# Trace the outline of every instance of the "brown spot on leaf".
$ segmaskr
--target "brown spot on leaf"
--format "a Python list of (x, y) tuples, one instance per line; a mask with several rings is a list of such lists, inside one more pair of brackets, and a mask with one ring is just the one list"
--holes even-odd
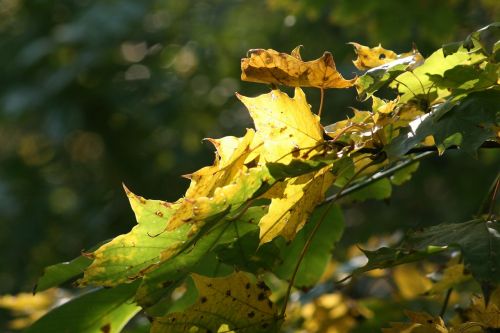
[(100, 331), (104, 333), (109, 333), (111, 330), (111, 325), (112, 324), (108, 323), (106, 324), (101, 327), (100, 326)]
[(200, 298), (200, 301), (202, 304), (207, 302), (207, 297), (203, 296)]
[(267, 286), (263, 281), (259, 281), (257, 284), (257, 286), (258, 288), (266, 291), (270, 290)]
[(255, 316), (255, 312), (253, 311), (250, 312), (246, 315), (250, 318), (253, 318)]
[(171, 286), (172, 285), (172, 281), (165, 281), (161, 283), (161, 287), (163, 288), (167, 288)]

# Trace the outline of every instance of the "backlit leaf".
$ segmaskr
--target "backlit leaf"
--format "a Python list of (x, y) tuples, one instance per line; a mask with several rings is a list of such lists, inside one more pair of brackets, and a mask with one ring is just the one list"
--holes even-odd
[(364, 100), (368, 99), (370, 97), (379, 89), (391, 82), (405, 72), (415, 69), (422, 64), (423, 58), (417, 50), (414, 50), (413, 52), (392, 61), (370, 69), (361, 76), (356, 79), (355, 86), (359, 96)]
[[(224, 221), (205, 234), (199, 236), (193, 244), (182, 252), (176, 255), (160, 265), (157, 269), (145, 275), (136, 295), (137, 302), (147, 309), (148, 313), (152, 315), (164, 314), (171, 309), (175, 302), (171, 297), (172, 293), (178, 286), (190, 273), (196, 269), (196, 265), (201, 262), (206, 262), (212, 251), (219, 247), (220, 252), (223, 250), (228, 251), (226, 244), (230, 244), (252, 232), (258, 232), (258, 228), (257, 224), (260, 219), (267, 211), (267, 207), (263, 206), (251, 207), (246, 211), (237, 219), (233, 221)], [(234, 251), (239, 252), (238, 247)]]
[(186, 240), (190, 227), (187, 223), (183, 227), (171, 232), (164, 232), (167, 221), (179, 207), (180, 203), (172, 204), (157, 200), (147, 200), (126, 190), (131, 206), (135, 213), (138, 223), (128, 234), (118, 236), (92, 253), (93, 263), (84, 271), (84, 276), (79, 282), (81, 286), (90, 283), (105, 286), (114, 286), (121, 283), (128, 282), (142, 275), (144, 270), (159, 262), (162, 251), (175, 246)]
[(91, 291), (72, 300), (60, 307), (54, 309), (36, 322), (25, 331), (25, 333), (39, 333), (43, 332), (60, 333), (72, 332), (85, 333), (94, 333), (98, 332), (113, 333), (119, 333), (125, 325), (134, 315), (140, 311), (139, 307), (131, 301), (137, 287), (137, 283), (123, 285), (109, 289), (102, 289)]
[(198, 300), (184, 312), (171, 314), (166, 316), (154, 318), (152, 326), (151, 333), (160, 333), (167, 332), (176, 333), (191, 332), (196, 328), (217, 333), (222, 326), (226, 326), (228, 331), (252, 333), (253, 332), (275, 332), (280, 325), (280, 321), (277, 314), (277, 308), (268, 298), (270, 293), (268, 288), (263, 282), (253, 283), (245, 274), (240, 272), (223, 278), (209, 278), (198, 275), (192, 275), (199, 293)]
[(242, 73), (241, 80), (260, 83), (267, 83), (297, 87), (340, 88), (346, 88), (353, 85), (354, 79), (350, 80), (345, 80), (337, 70), (331, 53), (325, 52), (321, 58), (311, 61), (306, 62), (302, 61), (300, 57), (299, 48), (296, 48), (291, 55), (285, 53), (281, 53), (271, 49), (266, 50), (262, 49), (253, 49), (248, 52), (250, 56), (241, 60), (241, 69)]
[(385, 64), (394, 60), (399, 56), (396, 53), (390, 50), (385, 49), (379, 44), (378, 46), (371, 48), (354, 42), (348, 43), (353, 45), (358, 58), (353, 62), (356, 67), (360, 70), (367, 70)]

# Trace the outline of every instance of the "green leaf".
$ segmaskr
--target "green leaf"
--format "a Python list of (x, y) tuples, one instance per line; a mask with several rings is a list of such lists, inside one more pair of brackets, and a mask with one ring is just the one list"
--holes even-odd
[(432, 255), (454, 247), (461, 250), (463, 257), (465, 268), (471, 272), (475, 279), (485, 286), (500, 283), (500, 241), (500, 221), (486, 221), (482, 219), (477, 219), (461, 223), (442, 224), (427, 228), (421, 231), (410, 232), (405, 238), (400, 246), (393, 248), (381, 248), (375, 251), (363, 251), (369, 260), (367, 265), (355, 270), (352, 274), (357, 274), (378, 268), (386, 268), (410, 262), (418, 261)]
[(379, 200), (386, 199), (390, 197), (392, 193), (392, 188), (391, 181), (387, 178), (383, 178), (363, 188), (348, 195), (345, 200), (350, 201), (363, 201), (371, 199)]
[(330, 156), (315, 156), (311, 159), (307, 160), (301, 159), (293, 159), (287, 164), (268, 162), (266, 165), (272, 177), (276, 180), (280, 180), (291, 177), (297, 177), (311, 172), (316, 171), (326, 166), (326, 165), (333, 164), (337, 158), (337, 154), (333, 154)]
[(404, 131), (389, 144), (384, 148), (390, 158), (402, 156), (411, 149), (419, 145), (427, 136), (432, 135), (438, 148), (441, 153), (447, 148), (452, 145), (457, 145), (468, 153), (473, 153), (487, 140), (495, 137), (495, 131), (494, 127), (498, 124), (500, 117), (500, 106), (498, 102), (500, 95), (498, 90), (489, 89), (489, 90), (470, 94), (469, 96), (457, 102), (456, 106), (442, 116), (442, 113), (430, 114), (424, 118), (416, 121), (410, 125), (413, 127)]
[(114, 288), (95, 290), (82, 295), (54, 309), (41, 318), (28, 328), (24, 333), (40, 333), (44, 332), (57, 333), (65, 333), (69, 332), (88, 333), (104, 332), (109, 333), (119, 333), (125, 325), (141, 308), (132, 302), (132, 298), (137, 288), (138, 283), (132, 283), (118, 286)]
[(167, 332), (174, 333), (201, 332), (200, 328), (205, 332), (227, 332), (232, 331), (240, 333), (276, 332), (281, 324), (277, 314), (277, 307), (269, 299), (269, 289), (263, 282), (253, 283), (242, 271), (223, 278), (209, 278), (198, 275), (192, 275), (199, 293), (198, 301), (184, 312), (170, 314), (166, 316), (153, 318), (151, 333), (160, 333)]
[(301, 253), (311, 233), (318, 223), (321, 223), (301, 263), (294, 282), (294, 286), (301, 288), (308, 288), (316, 284), (323, 274), (330, 259), (335, 243), (339, 241), (344, 229), (344, 222), (341, 209), (337, 206), (328, 205), (324, 205), (314, 210), (309, 222), (302, 228), (290, 244), (280, 246), (284, 262), (273, 271), (279, 278), (289, 280), (291, 277), (298, 261)]
[(443, 76), (446, 71), (460, 65), (472, 65), (480, 62), (484, 60), (485, 56), (481, 54), (469, 54), (466, 50), (462, 50), (449, 56), (445, 57), (441, 49), (439, 49), (426, 59), (423, 65), (411, 72), (407, 72), (400, 75), (392, 83), (390, 87), (397, 88), (400, 94), (400, 102), (406, 102), (412, 99), (416, 96), (420, 96), (427, 100), (429, 94), (434, 94), (438, 97), (443, 97), (449, 95), (448, 89), (437, 89), (430, 77), (437, 75)]
[(270, 242), (259, 246), (260, 242), (259, 230), (242, 235), (239, 230), (236, 234), (240, 235), (236, 241), (229, 246), (220, 247), (216, 250), (217, 256), (220, 261), (237, 269), (256, 274), (261, 273), (263, 270), (272, 271), (277, 263), (281, 260), (279, 250), (274, 243)]
[(142, 276), (146, 269), (161, 261), (162, 252), (170, 248), (175, 248), (187, 240), (191, 225), (187, 222), (180, 228), (173, 231), (165, 231), (166, 224), (180, 204), (172, 204), (159, 200), (147, 200), (128, 191), (127, 194), (137, 219), (138, 223), (128, 234), (118, 236), (92, 253), (94, 260), (90, 266), (85, 270), (83, 278), (79, 280), (80, 285), (91, 284), (105, 286), (114, 286)]
[(430, 246), (418, 250), (413, 248), (399, 247), (394, 248), (384, 247), (378, 249), (374, 251), (362, 250), (368, 260), (367, 264), (354, 270), (351, 274), (356, 275), (372, 270), (388, 268), (403, 264), (422, 260), (437, 253), (447, 250), (447, 247), (442, 247)]
[(415, 162), (395, 172), (390, 178), (391, 183), (395, 185), (399, 186), (408, 181), (412, 178), (412, 174), (417, 170), (419, 166), (419, 162)]
[(490, 55), (494, 54), (496, 51), (495, 46), (500, 39), (500, 22), (495, 22), (484, 27), (470, 34), (464, 41), (451, 43), (447, 44), (443, 46), (443, 54), (446, 56), (452, 54), (456, 52), (462, 47), (470, 50), (475, 47), (477, 47), (484, 50), (485, 54)]
[(335, 186), (340, 187), (344, 186), (351, 180), (355, 173), (355, 166), (352, 158), (348, 157), (343, 157), (335, 162), (332, 168), (332, 173), (336, 176), (335, 181)]
[(92, 260), (84, 256), (80, 256), (68, 262), (64, 262), (49, 266), (44, 269), (44, 273), (42, 275), (38, 280), (34, 288), (34, 292), (40, 292), (59, 285), (83, 273), (84, 270), (91, 264)]
[[(136, 301), (147, 310), (150, 315), (164, 314), (169, 312), (174, 303), (171, 297), (172, 292), (180, 285), (191, 272), (196, 271), (202, 273), (207, 273), (199, 264), (208, 264), (212, 263), (213, 255), (210, 251), (215, 251), (216, 246), (220, 249), (227, 249), (223, 245), (238, 241), (238, 239), (253, 231), (258, 233), (258, 228), (257, 224), (260, 219), (267, 211), (267, 206), (258, 206), (248, 208), (241, 216), (232, 221), (223, 220), (206, 233), (200, 233), (190, 247), (186, 247), (183, 251), (179, 253), (157, 267), (157, 269), (145, 275), (136, 296)], [(231, 248), (228, 244), (227, 248)], [(238, 251), (237, 247), (234, 251)]]
[(418, 66), (418, 62), (421, 60), (421, 56), (418, 52), (417, 54), (408, 56), (388, 63), (371, 69), (366, 72), (356, 80), (355, 85), (357, 91), (362, 100), (365, 100), (372, 96), (376, 91), (392, 81), (401, 74)]
[(498, 74), (500, 68), (498, 64), (493, 64), (487, 63), (480, 67), (479, 64), (471, 65), (458, 65), (445, 71), (443, 75), (435, 74), (430, 74), (429, 76), (430, 80), (436, 84), (436, 86), (442, 89), (446, 89), (455, 90), (455, 93), (468, 93), (475, 91), (484, 90), (497, 84)]
[(500, 222), (495, 220), (493, 221), (486, 221), (482, 219), (477, 219), (466, 222), (451, 224), (442, 224), (425, 229), (419, 232), (415, 232), (411, 234), (409, 240), (415, 247), (420, 248), (431, 246), (454, 246), (459, 247), (462, 252), (465, 268), (471, 272), (475, 279), (482, 283), (492, 283), (496, 284), (500, 283), (500, 241)]

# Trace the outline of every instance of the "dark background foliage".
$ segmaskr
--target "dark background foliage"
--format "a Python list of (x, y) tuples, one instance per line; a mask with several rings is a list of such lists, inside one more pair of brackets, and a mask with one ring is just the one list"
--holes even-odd
[[(414, 41), (425, 57), (444, 43), (462, 39), (469, 33), (495, 20), (499, 15), (499, 2), (492, 0), (392, 1), (305, 1), (283, 0), (253, 1), (182, 1), (0, 0), (0, 198), (0, 293), (11, 293), (31, 288), (44, 266), (72, 258), (98, 242), (129, 230), (135, 222), (121, 186), (122, 181), (135, 192), (146, 197), (173, 201), (182, 196), (189, 182), (179, 177), (212, 162), (213, 154), (211, 145), (201, 142), (203, 138), (242, 134), (251, 124), (246, 112), (234, 96), (235, 91), (251, 96), (268, 91), (266, 86), (240, 82), (239, 61), (250, 48), (272, 48), (286, 52), (303, 43), (303, 59), (318, 58), (325, 50), (332, 51), (340, 71), (348, 78), (354, 77), (354, 53), (347, 42), (354, 41), (374, 46), (379, 43), (398, 52), (407, 52)], [(362, 242), (372, 235), (428, 224), (462, 221), (474, 214), (495, 174), (499, 159), (498, 153), (481, 151), (476, 157), (459, 152), (448, 153), (449, 158), (425, 160), (411, 183), (396, 189), (388, 206), (377, 202), (351, 206), (346, 210), (348, 229), (343, 243)], [(363, 107), (352, 90), (327, 92), (323, 125), (350, 114), (349, 106)], [(318, 106), (318, 91), (306, 90), (313, 108)]]

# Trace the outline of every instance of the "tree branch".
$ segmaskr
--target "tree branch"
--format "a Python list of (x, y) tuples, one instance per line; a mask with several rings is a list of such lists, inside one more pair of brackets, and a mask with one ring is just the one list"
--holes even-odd
[[(408, 155), (417, 153), (421, 154), (416, 155), (397, 164), (393, 167), (383, 171), (376, 173), (365, 180), (352, 186), (347, 188), (338, 196), (335, 194), (326, 198), (320, 205), (326, 204), (330, 202), (334, 199), (339, 199), (365, 187), (381, 179), (391, 175), (403, 168), (438, 151), (436, 146), (430, 146), (428, 147), (420, 147), (411, 149), (405, 154)], [(479, 148), (500, 148), (500, 143), (493, 141), (485, 141)], [(380, 153), (380, 150), (376, 148), (361, 148), (358, 152), (375, 154)], [(456, 146), (452, 146), (446, 149), (460, 149)]]

